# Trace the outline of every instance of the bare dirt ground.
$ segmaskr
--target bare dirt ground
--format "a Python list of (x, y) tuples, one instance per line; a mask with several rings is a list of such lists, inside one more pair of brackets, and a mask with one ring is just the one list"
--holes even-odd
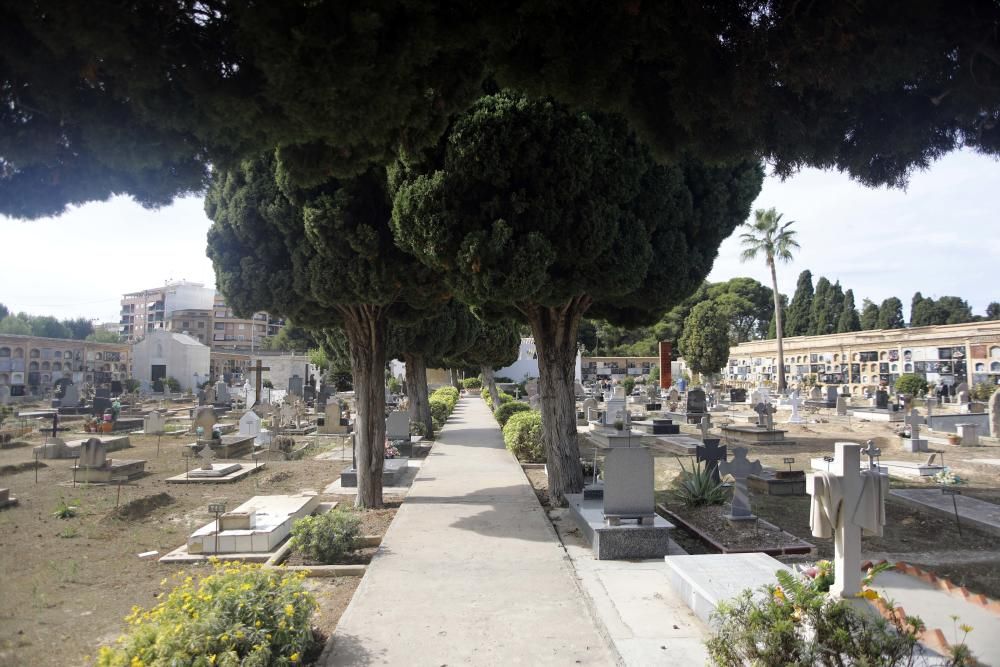
[[(889, 498), (886, 503), (887, 523), (883, 537), (863, 539), (865, 558), (909, 561), (975, 591), (1000, 600), (1000, 538), (965, 525), (961, 526), (961, 535), (953, 518), (930, 512), (917, 510)], [(731, 458), (733, 446), (748, 446), (748, 457), (774, 469), (789, 469), (784, 458), (794, 458), (793, 469), (808, 470), (810, 458), (832, 455), (837, 441), (863, 444), (871, 438), (882, 449), (882, 460), (926, 461), (929, 453), (913, 454), (902, 451), (896, 432), (902, 425), (842, 418), (824, 412), (804, 417), (827, 423), (783, 424), (791, 413), (780, 410), (775, 416), (776, 428), (787, 429), (786, 438), (795, 442), (791, 445), (754, 445), (722, 440), (729, 448)], [(1000, 467), (977, 463), (970, 459), (1000, 459), (1000, 446), (950, 446), (931, 443), (930, 450), (944, 451), (944, 463), (965, 481), (959, 487), (965, 495), (1000, 504)], [(817, 555), (805, 558), (830, 558), (833, 554), (832, 541), (812, 537), (809, 527), (809, 496), (779, 497), (752, 495), (753, 511), (762, 518), (817, 547)], [(682, 468), (678, 457), (656, 444), (649, 447), (655, 458), (657, 499), (672, 509), (678, 507), (668, 491)], [(932, 478), (892, 477), (892, 488), (922, 488), (937, 486)], [(544, 471), (526, 471), (539, 496), (547, 498)], [(674, 538), (691, 553), (704, 553), (706, 548), (697, 541), (679, 533)], [(581, 438), (581, 456), (587, 460), (593, 460), (594, 448), (585, 438)], [(700, 433), (695, 426), (682, 426), (682, 433), (699, 438)], [(713, 415), (713, 422), (719, 424), (726, 415)], [(690, 469), (693, 458), (683, 462)], [(798, 557), (781, 557), (781, 560), (794, 560)], [(604, 457), (598, 450), (599, 461)]]
[[(146, 476), (122, 486), (120, 502), (116, 510), (117, 486), (71, 486), (73, 460), (47, 460), (39, 471), (36, 485), (34, 467), (19, 467), (34, 460), (30, 446), (0, 450), (0, 487), (9, 487), (21, 504), (0, 514), (0, 667), (29, 665), (60, 666), (87, 664), (99, 645), (112, 641), (124, 630), (123, 619), (134, 605), (152, 606), (162, 578), (180, 570), (202, 571), (204, 566), (169, 565), (137, 557), (139, 553), (156, 550), (162, 555), (184, 543), (189, 533), (213, 518), (207, 511), (208, 503), (223, 502), (232, 509), (254, 495), (292, 493), (308, 489), (320, 492), (332, 481), (349, 461), (312, 460), (312, 453), (299, 461), (268, 462), (263, 470), (231, 485), (165, 484), (164, 479), (185, 471), (181, 450), (193, 437), (162, 437), (158, 457), (155, 436), (131, 436), (133, 448), (110, 453), (111, 458), (147, 459)], [(360, 581), (359, 577), (308, 579), (322, 605), (313, 623), (324, 634), (331, 633)], [(79, 506), (78, 515), (67, 520), (52, 516), (60, 502)], [(365, 530), (383, 531), (388, 524), (383, 517), (365, 521)], [(32, 446), (43, 442), (39, 433), (26, 439)], [(324, 495), (324, 500), (353, 500)], [(67, 441), (84, 435), (63, 434)]]

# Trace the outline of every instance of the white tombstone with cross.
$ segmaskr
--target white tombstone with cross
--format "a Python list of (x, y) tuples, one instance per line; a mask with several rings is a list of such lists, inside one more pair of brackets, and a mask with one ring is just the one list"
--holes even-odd
[(830, 590), (831, 594), (845, 598), (854, 598), (861, 590), (861, 545), (862, 531), (866, 535), (881, 535), (885, 520), (885, 499), (889, 489), (888, 476), (877, 468), (861, 470), (862, 447), (856, 443), (837, 442), (834, 459), (828, 471), (821, 471), (807, 476), (807, 491), (811, 497), (810, 526), (815, 537), (834, 538), (834, 567), (835, 581)]
[(807, 421), (801, 417), (799, 410), (803, 402), (799, 395), (797, 390), (793, 391), (787, 403), (790, 405), (792, 413), (787, 422), (793, 424), (804, 423)]
[(928, 441), (919, 437), (920, 435), (920, 425), (924, 423), (924, 419), (917, 409), (912, 409), (909, 415), (904, 418), (904, 422), (910, 427), (910, 436), (908, 439), (904, 438), (902, 444), (904, 451), (913, 452), (917, 452), (928, 451)]

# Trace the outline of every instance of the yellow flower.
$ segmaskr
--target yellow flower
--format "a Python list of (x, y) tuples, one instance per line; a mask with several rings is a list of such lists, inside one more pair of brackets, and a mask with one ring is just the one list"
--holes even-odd
[(295, 610), (292, 604), (286, 604), (284, 607), (284, 612), (286, 616), (290, 616), (294, 615)]
[(255, 627), (258, 628), (260, 628), (262, 624), (263, 623), (259, 620), (258, 619), (255, 623)]
[(299, 661), (300, 657), (298, 653), (297, 652), (292, 654), (289, 658), (290, 662), (295, 663)]
[(787, 598), (786, 597), (783, 591), (780, 587), (776, 587), (773, 594), (775, 598), (779, 600), (783, 600)]
[(145, 667), (145, 663), (140, 659), (136, 656), (132, 656), (131, 661), (129, 667)]
[(958, 627), (963, 631), (963, 632), (968, 633), (972, 632), (974, 628), (971, 626), (967, 624), (963, 624)]

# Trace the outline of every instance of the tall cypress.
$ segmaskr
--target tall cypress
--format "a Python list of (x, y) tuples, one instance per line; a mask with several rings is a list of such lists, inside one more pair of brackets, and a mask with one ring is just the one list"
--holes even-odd
[(834, 317), (830, 310), (831, 284), (827, 278), (821, 276), (817, 281), (810, 311), (808, 335), (822, 335), (830, 332)]
[(867, 298), (863, 300), (862, 309), (859, 320), (860, 330), (873, 330), (878, 328), (879, 312), (879, 307)]
[(853, 290), (848, 289), (845, 293), (841, 310), (837, 324), (837, 333), (841, 333), (852, 332), (861, 330), (861, 326), (858, 314), (855, 305)]
[(804, 270), (799, 275), (795, 292), (787, 312), (787, 321), (784, 328), (785, 335), (792, 336), (808, 335), (810, 333), (811, 313), (814, 293), (812, 281), (812, 273), (808, 270)]

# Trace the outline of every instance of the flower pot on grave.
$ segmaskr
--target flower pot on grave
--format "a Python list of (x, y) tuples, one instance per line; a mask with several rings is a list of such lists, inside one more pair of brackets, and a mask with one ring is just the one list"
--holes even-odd
[(108, 433), (112, 432), (113, 426), (113, 422), (103, 422), (101, 425), (101, 432)]
[(959, 445), (961, 441), (961, 437), (956, 434), (951, 434), (947, 436), (948, 444), (954, 446)]

